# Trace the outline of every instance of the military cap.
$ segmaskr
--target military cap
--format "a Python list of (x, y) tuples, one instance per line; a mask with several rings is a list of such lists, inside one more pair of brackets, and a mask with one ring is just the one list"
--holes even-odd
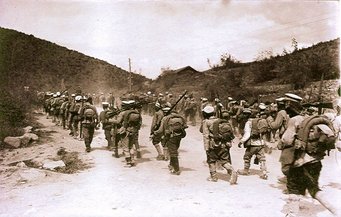
[(248, 108), (244, 108), (243, 111), (243, 113), (247, 113), (251, 114), (252, 112), (252, 110)]
[(286, 93), (285, 96), (285, 100), (293, 101), (297, 102), (301, 102), (303, 100), (300, 96), (290, 93)]
[(209, 105), (208, 105), (204, 107), (202, 111), (207, 114), (213, 113), (214, 111), (214, 107)]
[(208, 99), (206, 98), (202, 98), (203, 103), (204, 102), (208, 101)]

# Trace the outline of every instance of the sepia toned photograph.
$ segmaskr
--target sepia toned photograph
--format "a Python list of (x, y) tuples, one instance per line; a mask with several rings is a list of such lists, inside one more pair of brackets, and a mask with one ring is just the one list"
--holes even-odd
[(263, 0), (0, 0), (0, 217), (254, 217), (341, 217), (341, 97), (340, 64), (341, 7), (339, 0), (281, 0), (277, 1)]

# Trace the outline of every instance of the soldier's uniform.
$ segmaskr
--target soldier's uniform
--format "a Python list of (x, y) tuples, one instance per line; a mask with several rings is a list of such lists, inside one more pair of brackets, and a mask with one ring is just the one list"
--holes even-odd
[(112, 143), (112, 137), (111, 133), (112, 125), (109, 121), (107, 117), (107, 113), (109, 110), (109, 103), (107, 102), (103, 102), (102, 105), (104, 110), (100, 113), (99, 118), (99, 120), (102, 124), (102, 129), (104, 130), (105, 138), (107, 141), (107, 145), (108, 149), (112, 148), (113, 144)]
[[(185, 137), (186, 135), (185, 128), (187, 128), (187, 125), (185, 119), (181, 116), (183, 123), (183, 129), (179, 132), (175, 132), (170, 130), (171, 128), (169, 124), (169, 120), (174, 116), (180, 117), (179, 115), (174, 112), (171, 112), (173, 113), (167, 115), (162, 118), (161, 124), (158, 130), (154, 132), (154, 135), (160, 137), (164, 137), (165, 141), (165, 145), (168, 149), (170, 157), (169, 170), (170, 170), (171, 174), (180, 175), (180, 170), (178, 156), (178, 150), (180, 146), (181, 139)], [(162, 109), (166, 112), (167, 112), (167, 108)]]
[[(265, 165), (266, 160), (264, 150), (265, 143), (264, 142), (264, 135), (260, 132), (264, 132), (268, 130), (268, 124), (266, 120), (264, 119), (260, 119), (257, 124), (257, 126), (254, 125), (253, 122), (254, 121), (251, 117), (245, 124), (243, 137), (242, 137), (238, 146), (240, 148), (242, 144), (246, 148), (245, 153), (243, 158), (244, 160), (244, 169), (242, 170), (238, 170), (238, 173), (242, 175), (248, 175), (251, 164), (251, 159), (253, 155), (255, 155), (257, 160), (260, 162), (260, 166), (261, 172), (260, 178), (265, 179), (267, 179), (266, 163)], [(255, 134), (253, 133), (255, 129), (251, 128), (256, 127), (259, 126), (259, 133)], [(251, 109), (244, 109), (243, 113), (251, 113)]]
[[(95, 129), (97, 127), (98, 121), (99, 120), (97, 111), (95, 106), (92, 105), (92, 98), (88, 98), (87, 101), (80, 110), (79, 114), (81, 118), (82, 129), (82, 133), (84, 141), (86, 147), (86, 151), (89, 152), (91, 151), (91, 144), (92, 142)], [(90, 118), (86, 117), (86, 109), (90, 109), (94, 111), (94, 113), (93, 117)]]
[(121, 137), (121, 141), (123, 146), (123, 151), (125, 156), (126, 164), (130, 166), (135, 166), (134, 151), (133, 147), (138, 141), (138, 131), (139, 131), (142, 124), (142, 118), (134, 125), (129, 124), (127, 120), (130, 113), (134, 111), (139, 112), (132, 108), (132, 104), (136, 103), (132, 101), (122, 101), (122, 105), (123, 107), (128, 105), (129, 107), (128, 109), (121, 112), (113, 123), (116, 124), (121, 124), (122, 126), (119, 131)]
[(79, 134), (78, 133), (79, 127), (78, 127), (80, 119), (80, 117), (79, 112), (82, 106), (82, 101), (81, 103), (82, 96), (77, 96), (75, 97), (75, 101), (73, 104), (70, 108), (70, 114), (71, 112), (70, 118), (71, 122), (70, 120), (71, 126), (70, 131), (70, 135), (74, 136), (74, 138), (77, 138)]
[[(161, 109), (161, 105), (158, 103), (156, 103), (155, 106), (156, 111), (154, 114), (152, 121), (150, 134), (152, 137), (152, 143), (155, 147), (158, 153), (157, 160), (168, 160), (168, 151), (166, 146), (165, 148), (165, 144), (163, 138), (159, 136), (155, 136), (154, 133), (154, 132), (158, 130), (161, 124), (161, 121), (164, 116), (164, 114), (162, 110)], [(158, 144), (161, 142), (162, 147)], [(162, 149), (163, 147), (163, 151)]]
[[(310, 125), (308, 124), (303, 126), (306, 117), (300, 114), (302, 107), (300, 106), (301, 98), (293, 94), (286, 94), (287, 98), (286, 109), (290, 117), (287, 128), (282, 137), (282, 143), (290, 147), (282, 150), (283, 151), (289, 149), (285, 158), (289, 164), (286, 172), (287, 178), (287, 187), (289, 195), (305, 195), (307, 189), (311, 196), (319, 201), (319, 202), (336, 216), (341, 216), (341, 211), (336, 207), (340, 204), (335, 204), (334, 199), (320, 189), (318, 182), (322, 166), (321, 160), (324, 158), (326, 149), (329, 145), (335, 141), (335, 132), (326, 124), (322, 124), (319, 122), (314, 122), (315, 125)], [(302, 141), (301, 132), (308, 132), (307, 141)], [(308, 131), (303, 127), (309, 127)], [(319, 116), (313, 120), (318, 120)]]
[(60, 113), (61, 124), (64, 130), (65, 128), (66, 130), (66, 124), (68, 109), (69, 101), (67, 97), (66, 98), (65, 96), (64, 101), (61, 106), (60, 108), (60, 112), (59, 115)]
[[(237, 173), (232, 166), (231, 162), (230, 147), (232, 146), (231, 142), (232, 140), (232, 136), (230, 141), (224, 141), (218, 138), (214, 138), (213, 131), (213, 127), (214, 123), (221, 120), (214, 116), (214, 108), (211, 106), (206, 106), (202, 111), (207, 114), (211, 114), (211, 117), (203, 120), (202, 128), (203, 134), (204, 147), (206, 152), (207, 158), (207, 162), (209, 167), (210, 175), (207, 181), (214, 181), (214, 182), (218, 181), (216, 169), (216, 164), (217, 162), (221, 163), (222, 167), (224, 167), (231, 176), (230, 179), (230, 184), (235, 184), (237, 181)], [(232, 126), (231, 128), (231, 134), (232, 132)]]

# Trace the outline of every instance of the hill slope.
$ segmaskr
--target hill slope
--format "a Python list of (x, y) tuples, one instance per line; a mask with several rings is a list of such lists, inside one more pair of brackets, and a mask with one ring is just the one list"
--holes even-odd
[[(153, 88), (159, 90), (170, 90), (176, 92), (180, 92), (184, 89), (189, 89), (198, 97), (204, 96), (209, 97), (215, 97), (219, 94), (221, 98), (231, 96), (238, 99), (245, 98), (252, 98), (256, 97), (260, 94), (275, 94), (279, 95), (286, 91), (303, 92), (305, 88), (309, 88), (321, 79), (323, 73), (323, 80), (333, 80), (338, 79), (340, 74), (339, 61), (339, 39), (335, 39), (327, 42), (322, 42), (308, 48), (300, 49), (290, 53), (285, 53), (281, 55), (267, 57), (254, 62), (217, 66), (207, 71), (195, 73), (186, 73), (180, 74), (168, 73), (160, 75), (152, 84)], [(325, 88), (324, 95), (329, 96), (328, 89)], [(279, 90), (274, 93), (274, 89)], [(274, 87), (279, 85), (280, 88)], [(332, 93), (335, 95), (336, 91)]]
[[(128, 80), (129, 72), (98, 59), (93, 58), (50, 42), (36, 38), (32, 35), (29, 35), (12, 30), (0, 28), (0, 72), (1, 86), (12, 89), (25, 86), (29, 86), (34, 89), (47, 91), (50, 90), (55, 91), (63, 89), (66, 87), (72, 87), (76, 84), (82, 87), (85, 92), (114, 91), (124, 92), (129, 89)], [(138, 90), (142, 88), (145, 82), (149, 80), (143, 76), (132, 73), (133, 90)]]

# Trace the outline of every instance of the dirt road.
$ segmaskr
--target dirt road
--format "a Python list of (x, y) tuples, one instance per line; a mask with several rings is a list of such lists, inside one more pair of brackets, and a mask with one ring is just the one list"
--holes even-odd
[[(48, 129), (56, 132), (52, 134), (53, 140), (41, 145), (10, 151), (6, 150), (2, 151), (0, 195), (0, 217), (30, 216), (34, 217), (71, 216), (125, 216), (129, 217), (148, 216), (197, 216), (232, 216), (237, 217), (258, 216), (262, 217), (289, 216), (290, 207), (285, 206), (289, 196), (282, 194), (283, 186), (277, 183), (277, 177), (281, 176), (278, 150), (266, 156), (269, 175), (268, 180), (262, 180), (255, 174), (260, 168), (256, 165), (252, 165), (253, 173), (249, 176), (239, 176), (238, 184), (232, 186), (227, 182), (228, 177), (224, 171), (220, 171), (219, 181), (215, 183), (205, 181), (209, 174), (205, 159), (201, 135), (196, 127), (189, 127), (187, 131), (187, 137), (182, 141), (180, 151), (180, 163), (182, 172), (180, 176), (169, 175), (166, 161), (156, 161), (156, 152), (148, 138), (151, 117), (145, 116), (143, 120), (144, 124), (140, 132), (140, 142), (142, 149), (142, 159), (137, 159), (137, 166), (132, 168), (124, 168), (124, 158), (115, 159), (105, 147), (106, 143), (102, 129), (97, 132), (92, 146), (94, 151), (86, 154), (83, 142), (74, 139), (69, 136), (67, 131), (55, 126), (43, 116), (39, 116), (39, 121)], [(9, 173), (8, 164), (23, 159), (30, 159), (41, 156), (50, 157), (54, 156), (59, 147), (63, 147), (68, 151), (77, 151), (81, 153), (81, 158), (93, 166), (89, 169), (75, 174), (65, 174), (43, 171), (46, 176), (27, 182), (21, 182), (16, 171)], [(335, 159), (334, 151), (323, 162), (323, 168), (320, 180), (320, 187), (329, 193), (336, 203), (341, 204), (341, 169)], [(329, 212), (316, 201), (307, 196), (300, 203), (300, 209), (295, 216), (324, 217), (332, 216)], [(235, 143), (232, 149), (232, 158), (234, 167), (238, 169), (243, 167), (243, 158), (244, 149), (239, 149)]]

